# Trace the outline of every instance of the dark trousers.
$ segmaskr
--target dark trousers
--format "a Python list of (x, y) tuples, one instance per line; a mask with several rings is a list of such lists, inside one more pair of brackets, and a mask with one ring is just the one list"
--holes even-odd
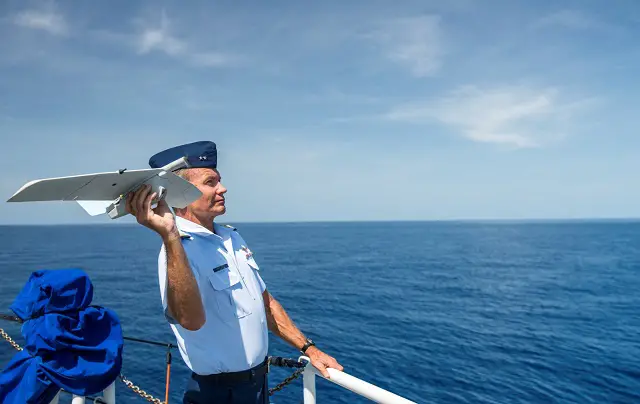
[(267, 364), (264, 363), (254, 368), (243, 372), (230, 373), (204, 376), (193, 373), (188, 383), (187, 388), (183, 397), (183, 404), (269, 404)]

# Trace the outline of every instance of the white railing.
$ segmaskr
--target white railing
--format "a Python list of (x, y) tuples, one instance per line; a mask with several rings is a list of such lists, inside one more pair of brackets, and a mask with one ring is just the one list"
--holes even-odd
[[(386, 404), (418, 404), (414, 402), (343, 372), (335, 369), (327, 369), (331, 378), (325, 378), (316, 368), (311, 365), (309, 358), (301, 356), (300, 360), (305, 360), (307, 364), (303, 373), (303, 392), (304, 404), (316, 404), (316, 388), (315, 377), (319, 376), (342, 387), (373, 401), (377, 403)], [(115, 382), (103, 391), (101, 398), (104, 403), (109, 404), (115, 404)], [(85, 397), (74, 395), (70, 404), (85, 404)], [(59, 404), (60, 391), (53, 399), (50, 404)]]
[(373, 401), (377, 403), (388, 404), (416, 404), (416, 403), (362, 380), (341, 371), (334, 369), (327, 369), (331, 378), (325, 378), (316, 368), (311, 365), (309, 358), (301, 356), (300, 360), (305, 360), (307, 364), (303, 373), (303, 392), (304, 404), (316, 404), (315, 375), (319, 376), (342, 387)]
[[(105, 389), (100, 397), (101, 402), (108, 404), (115, 404), (116, 400), (115, 381)], [(85, 404), (86, 400), (85, 396), (80, 396), (73, 394), (71, 404)], [(51, 404), (59, 404), (60, 393), (59, 391), (50, 403)]]

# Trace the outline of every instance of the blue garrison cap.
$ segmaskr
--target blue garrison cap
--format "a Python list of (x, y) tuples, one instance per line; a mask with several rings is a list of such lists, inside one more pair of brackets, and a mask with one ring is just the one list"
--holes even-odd
[(151, 168), (160, 168), (182, 157), (186, 157), (190, 167), (217, 168), (217, 151), (216, 144), (211, 141), (199, 141), (173, 147), (153, 155), (149, 160), (149, 164)]

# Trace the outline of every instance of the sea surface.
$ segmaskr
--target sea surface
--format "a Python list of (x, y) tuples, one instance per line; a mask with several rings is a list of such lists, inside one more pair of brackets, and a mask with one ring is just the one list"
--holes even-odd
[[(234, 224), (253, 250), (268, 288), (287, 310), (298, 326), (328, 353), (336, 357), (348, 373), (420, 403), (640, 403), (640, 222), (602, 222), (425, 222), (273, 224)], [(114, 309), (123, 323), (124, 335), (174, 343), (173, 334), (162, 316), (156, 266), (160, 239), (148, 229), (134, 225), (0, 227), (0, 312), (5, 312), (33, 270), (83, 267), (95, 286), (94, 303)], [(164, 399), (165, 348), (125, 342), (123, 374), (152, 395)], [(363, 403), (371, 402), (324, 380), (317, 379), (318, 403)], [(170, 402), (180, 403), (188, 372), (176, 349), (173, 355)], [(302, 378), (271, 397), (274, 404), (302, 402)], [(271, 335), (270, 354), (297, 358), (297, 352)], [(117, 403), (146, 403), (118, 381)], [(16, 351), (0, 339), (0, 367), (4, 367)], [(0, 326), (22, 343), (19, 326), (1, 321)], [(277, 368), (271, 375), (271, 388), (291, 373)], [(71, 402), (68, 395), (61, 402)]]

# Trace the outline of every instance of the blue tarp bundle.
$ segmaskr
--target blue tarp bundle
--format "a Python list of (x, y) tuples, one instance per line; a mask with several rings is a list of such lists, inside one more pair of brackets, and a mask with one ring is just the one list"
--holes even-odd
[(116, 379), (121, 371), (123, 340), (121, 325), (115, 313), (108, 309), (90, 305), (93, 297), (93, 285), (85, 272), (77, 268), (34, 271), (10, 308), (23, 321), (22, 334), (27, 342), (23, 350), (16, 354), (0, 374), (0, 404), (49, 403), (60, 388), (71, 393), (81, 395), (93, 395), (102, 391)]

